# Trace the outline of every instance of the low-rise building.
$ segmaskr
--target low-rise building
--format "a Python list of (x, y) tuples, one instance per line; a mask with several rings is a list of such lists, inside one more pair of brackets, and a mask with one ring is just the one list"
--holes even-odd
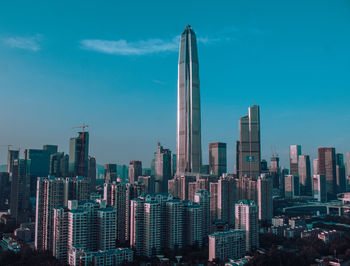
[(219, 232), (209, 235), (209, 261), (214, 261), (215, 259), (219, 259), (223, 261), (229, 258), (233, 259), (237, 259), (241, 258), (245, 255), (246, 249), (246, 234), (245, 230), (232, 230), (224, 232)]

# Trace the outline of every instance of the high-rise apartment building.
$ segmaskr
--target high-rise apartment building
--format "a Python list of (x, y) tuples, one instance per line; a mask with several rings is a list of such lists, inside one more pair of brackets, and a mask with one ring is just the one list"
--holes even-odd
[(221, 176), (223, 173), (227, 173), (227, 158), (226, 143), (223, 143), (217, 142), (215, 143), (210, 143), (209, 146), (209, 173), (217, 176)]
[(290, 174), (293, 175), (298, 175), (298, 167), (299, 157), (301, 154), (301, 145), (290, 145)]
[(88, 173), (88, 165), (89, 143), (89, 132), (83, 131), (85, 132), (80, 132), (78, 133), (78, 137), (72, 138), (70, 139), (69, 152), (69, 171), (71, 176), (82, 176), (87, 177)]
[(248, 108), (248, 115), (240, 118), (239, 123), (239, 134), (240, 138), (239, 143), (239, 148), (238, 159), (239, 165), (237, 168), (239, 177), (247, 177), (256, 179), (260, 175), (261, 169), (261, 155), (260, 132), (260, 117), (259, 106), (255, 105)]
[(68, 195), (68, 186), (69, 180), (65, 178), (46, 177), (42, 177), (37, 180), (36, 210), (35, 227), (35, 249), (40, 250), (46, 250), (53, 251), (53, 210), (54, 208), (67, 205)]
[(231, 230), (229, 231), (221, 232), (217, 232), (209, 235), (209, 261), (213, 261), (217, 259), (221, 261), (225, 261), (227, 259), (238, 259), (244, 257), (246, 250), (246, 230)]
[(138, 177), (141, 176), (142, 176), (142, 162), (140, 161), (130, 161), (129, 168), (129, 180), (130, 184), (134, 184), (138, 181)]
[(298, 173), (300, 180), (300, 195), (307, 196), (311, 196), (312, 194), (312, 187), (311, 172), (310, 157), (307, 155), (299, 155), (298, 164)]
[(108, 205), (113, 206), (116, 210), (117, 219), (116, 228), (116, 238), (119, 243), (124, 243), (128, 241), (129, 237), (129, 228), (130, 198), (128, 186), (130, 185), (126, 182), (115, 182), (111, 183), (104, 183), (104, 199)]
[(194, 198), (194, 202), (198, 204), (201, 208), (202, 212), (202, 231), (205, 241), (207, 241), (207, 237), (209, 233), (210, 225), (210, 193), (206, 190), (200, 190), (196, 192)]
[(273, 197), (272, 199), (273, 193), (273, 182), (272, 177), (271, 177), (266, 174), (261, 174), (258, 179), (257, 182), (257, 188), (258, 200), (259, 220), (271, 221), (271, 220), (273, 216)]
[(236, 229), (245, 230), (246, 234), (246, 251), (249, 252), (253, 251), (259, 247), (259, 238), (258, 207), (254, 201), (248, 200), (239, 200), (235, 205), (235, 213), (236, 221), (235, 225)]
[(157, 194), (145, 194), (138, 198), (131, 200), (130, 246), (136, 250), (136, 254), (151, 257), (159, 254), (163, 248), (175, 249), (177, 247), (182, 247), (188, 245), (193, 245), (196, 243), (200, 246), (202, 245), (203, 235), (202, 217), (203, 213), (200, 205), (189, 201), (174, 200), (171, 194), (161, 193)]
[(172, 168), (171, 163), (172, 163), (171, 158), (171, 151), (168, 149), (164, 149), (158, 142), (158, 146), (157, 151), (154, 155), (155, 163), (154, 187), (154, 192), (157, 193), (167, 193), (168, 191), (168, 182), (171, 178), (171, 170)]
[(68, 202), (68, 207), (59, 207), (53, 209), (53, 222), (54, 226), (53, 241), (53, 255), (61, 261), (68, 263), (75, 266), (73, 250), (78, 247), (83, 250), (90, 251), (96, 251), (100, 250), (104, 251), (109, 250), (114, 250), (116, 246), (116, 209), (112, 207), (107, 207), (105, 201), (101, 200), (91, 201), (81, 201), (73, 200)]
[(327, 199), (330, 199), (335, 196), (336, 192), (336, 159), (335, 148), (331, 148), (323, 147), (318, 149), (319, 174), (321, 175), (325, 175), (326, 176), (327, 186)]
[(178, 87), (177, 120), (177, 148), (176, 152), (177, 158), (177, 173), (182, 174), (186, 172), (197, 173), (201, 172), (202, 159), (201, 154), (201, 121), (200, 98), (199, 72), (197, 46), (196, 36), (191, 26), (187, 25), (181, 36), (180, 43), (178, 70)]
[(88, 158), (88, 174), (87, 178), (90, 183), (90, 191), (91, 193), (95, 191), (96, 189), (96, 180), (97, 174), (96, 163), (96, 159), (94, 157), (90, 156)]
[(176, 248), (182, 248), (184, 244), (184, 204), (181, 200), (177, 199), (173, 199), (166, 202), (166, 227), (167, 233), (166, 244), (167, 248), (173, 250)]

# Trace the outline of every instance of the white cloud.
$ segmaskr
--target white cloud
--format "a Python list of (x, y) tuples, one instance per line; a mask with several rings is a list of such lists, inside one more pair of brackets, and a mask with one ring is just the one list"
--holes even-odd
[(3, 39), (3, 43), (8, 46), (11, 47), (16, 48), (33, 51), (36, 52), (40, 50), (41, 49), (40, 45), (41, 37), (40, 35), (35, 35), (37, 36), (29, 37), (22, 37), (18, 36), (12, 37), (7, 37)]
[[(91, 39), (87, 39), (80, 41), (81, 47), (82, 49), (100, 52), (103, 53), (119, 55), (141, 55), (164, 52), (169, 52), (178, 51), (179, 47), (179, 41), (180, 35), (168, 40), (156, 39), (143, 40), (134, 42), (129, 42), (125, 40), (111, 40)], [(225, 36), (220, 38), (207, 36), (203, 37), (199, 36), (197, 40), (199, 44), (208, 45), (216, 43), (223, 41), (230, 41), (235, 39), (233, 38)]]
[(179, 43), (178, 36), (170, 40), (152, 39), (139, 41), (135, 42), (129, 42), (125, 40), (119, 40), (115, 41), (109, 40), (89, 39), (80, 41), (82, 50), (83, 49), (95, 51), (109, 54), (126, 55), (140, 55), (171, 51), (177, 51)]

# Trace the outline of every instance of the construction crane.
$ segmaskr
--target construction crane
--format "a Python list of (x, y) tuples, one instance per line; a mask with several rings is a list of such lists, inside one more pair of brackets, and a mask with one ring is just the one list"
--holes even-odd
[(78, 175), (80, 175), (84, 176), (85, 170), (85, 136), (85, 128), (89, 127), (90, 126), (86, 125), (82, 124), (84, 125), (78, 126), (73, 127), (73, 129), (82, 128), (82, 137), (81, 152), (79, 165), (78, 170)]

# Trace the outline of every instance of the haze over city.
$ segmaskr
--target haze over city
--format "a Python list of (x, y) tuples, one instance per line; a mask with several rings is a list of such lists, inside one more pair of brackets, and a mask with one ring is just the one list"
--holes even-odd
[[(200, 70), (203, 164), (208, 162), (208, 142), (222, 141), (227, 143), (229, 173), (234, 171), (235, 143), (238, 138), (238, 119), (246, 114), (248, 107), (256, 103), (261, 107), (262, 158), (269, 161), (273, 151), (280, 154), (282, 165), (288, 166), (289, 145), (297, 143), (303, 145), (303, 152), (317, 158), (317, 146), (332, 146), (342, 153), (350, 150), (349, 138), (350, 120), (349, 106), (350, 34), (350, 6), (348, 1), (335, 1), (330, 6), (328, 1), (216, 1), (214, 6), (210, 2), (178, 1), (171, 3), (156, 1), (150, 5), (145, 2), (101, 2), (97, 7), (94, 1), (54, 2), (38, 1), (34, 4), (21, 1), (9, 1), (0, 5), (0, 90), (2, 99), (0, 117), (1, 127), (0, 138), (3, 143), (23, 148), (39, 148), (44, 144), (58, 144), (61, 151), (68, 151), (68, 139), (76, 134), (72, 127), (85, 123), (90, 126), (90, 153), (97, 158), (98, 163), (116, 162), (126, 164), (133, 159), (143, 160), (145, 167), (150, 163), (158, 141), (175, 153), (176, 133), (177, 70), (179, 34), (186, 24), (192, 25), (197, 32)], [(6, 147), (0, 151), (1, 164), (6, 162)]]

